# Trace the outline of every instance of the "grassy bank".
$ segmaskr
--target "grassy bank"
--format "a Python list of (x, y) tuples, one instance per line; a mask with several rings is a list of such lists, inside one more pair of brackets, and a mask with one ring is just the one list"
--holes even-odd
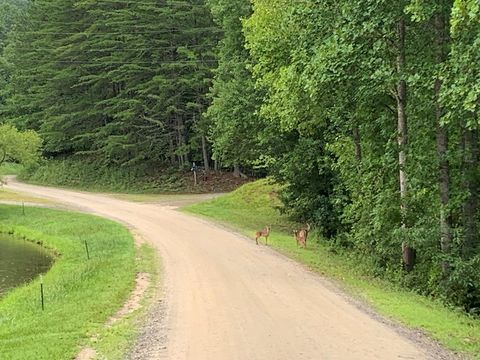
[(21, 165), (12, 163), (3, 163), (1, 167), (0, 165), (0, 176), (9, 175), (18, 175), (23, 169), (23, 167)]
[[(136, 273), (140, 271), (155, 273), (156, 269), (153, 251), (145, 247), (136, 251), (131, 234), (121, 225), (101, 218), (74, 213), (34, 208), (26, 208), (26, 216), (22, 216), (21, 208), (13, 206), (0, 206), (0, 232), (11, 233), (18, 237), (37, 242), (55, 254), (56, 260), (50, 271), (44, 276), (45, 296), (45, 311), (41, 311), (39, 292), (39, 280), (15, 289), (0, 300), (0, 359), (34, 359), (38, 360), (73, 359), (81, 348), (86, 345), (92, 346), (99, 351), (100, 357), (111, 359), (119, 359), (134, 339), (136, 330), (136, 322), (139, 312), (110, 328), (104, 328), (105, 321), (117, 311), (128, 297), (134, 286)], [(91, 259), (87, 259), (84, 241), (87, 241)], [(135, 257), (140, 259), (137, 263)]]
[(227, 192), (236, 188), (241, 184), (246, 182), (242, 179), (234, 178), (231, 174), (213, 173), (205, 179), (199, 173), (197, 187), (193, 182), (193, 175), (189, 170), (181, 171), (176, 168), (167, 168), (107, 166), (103, 166), (95, 162), (75, 159), (44, 161), (39, 167), (21, 172), (19, 178), (34, 184), (71, 188), (91, 191), (138, 194), (181, 193), (189, 194), (196, 193)]
[(325, 241), (311, 241), (307, 250), (297, 248), (291, 232), (296, 226), (281, 215), (278, 210), (280, 203), (275, 194), (278, 190), (278, 186), (263, 180), (242, 187), (231, 194), (209, 201), (186, 207), (185, 211), (210, 218), (229, 226), (252, 238), (255, 231), (267, 225), (272, 225), (272, 233), (268, 243), (278, 251), (304, 264), (314, 271), (334, 279), (350, 293), (364, 300), (383, 315), (401, 322), (409, 327), (422, 330), (450, 350), (469, 354), (480, 360), (480, 320), (472, 318), (459, 311), (447, 308), (439, 302), (408, 291), (404, 291), (387, 282), (369, 275), (366, 264), (351, 256), (336, 253)]

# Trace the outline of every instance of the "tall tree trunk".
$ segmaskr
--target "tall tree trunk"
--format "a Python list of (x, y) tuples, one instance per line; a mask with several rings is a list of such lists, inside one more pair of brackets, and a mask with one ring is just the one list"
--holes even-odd
[(355, 124), (352, 131), (352, 134), (355, 146), (355, 155), (357, 162), (361, 162), (362, 160), (362, 152), (361, 139), (359, 127), (357, 124)]
[(204, 135), (201, 136), (202, 144), (202, 148), (204, 163), (205, 174), (208, 175), (210, 171), (209, 159), (208, 154), (207, 143), (206, 139)]
[(465, 237), (463, 249), (463, 256), (468, 259), (475, 254), (478, 246), (477, 222), (478, 208), (478, 169), (477, 171), (479, 157), (478, 136), (478, 130), (465, 130), (464, 136), (465, 152), (465, 187), (468, 192), (468, 196), (464, 204), (464, 225)]
[(178, 145), (182, 150), (180, 154), (179, 155), (179, 163), (182, 168), (185, 167), (185, 166), (188, 161), (187, 157), (184, 153), (184, 147), (186, 143), (185, 135), (184, 122), (182, 117), (177, 115), (177, 127), (178, 141)]
[[(399, 162), (399, 176), (401, 203), (402, 229), (406, 230), (407, 225), (406, 222), (407, 213), (406, 198), (408, 193), (406, 168), (407, 160), (408, 129), (407, 124), (407, 86), (405, 78), (406, 60), (405, 42), (406, 38), (406, 25), (403, 13), (397, 25), (398, 46), (397, 65), (397, 73), (399, 77), (396, 91), (398, 130)], [(410, 271), (413, 269), (414, 265), (415, 252), (405, 240), (402, 244), (402, 255), (405, 270)]]
[[(437, 103), (436, 107), (437, 127), (437, 152), (439, 160), (439, 189), (441, 205), (440, 214), (440, 225), (441, 235), (440, 242), (442, 253), (446, 255), (450, 254), (452, 239), (452, 216), (449, 208), (450, 194), (450, 174), (449, 163), (447, 158), (448, 146), (448, 133), (444, 126), (440, 125), (441, 117), (441, 106)], [(445, 276), (449, 270), (449, 264), (447, 260), (442, 263), (442, 269)], [(437, 95), (439, 90), (436, 90)]]
[[(440, 229), (441, 233), (440, 244), (442, 252), (447, 258), (450, 253), (452, 239), (452, 216), (449, 208), (450, 194), (450, 173), (449, 162), (447, 156), (449, 142), (447, 128), (442, 124), (443, 108), (440, 99), (440, 93), (442, 86), (442, 82), (440, 78), (436, 78), (434, 87), (435, 103), (435, 112), (437, 131), (436, 137), (437, 145), (437, 153), (439, 161), (439, 191), (441, 204), (440, 213)], [(436, 61), (438, 66), (446, 61), (447, 32), (446, 23), (446, 19), (441, 8), (435, 17), (436, 48)], [(448, 274), (450, 266), (448, 260), (442, 261), (442, 270), (445, 277)]]
[(174, 133), (172, 133), (169, 139), (169, 150), (170, 162), (172, 166), (176, 165), (176, 160), (174, 142)]
[(400, 171), (399, 176), (401, 201), (402, 221), (402, 225), (405, 225), (405, 219), (406, 207), (404, 199), (407, 197), (407, 179), (405, 167), (406, 167), (406, 149), (408, 141), (407, 120), (406, 108), (407, 106), (407, 86), (404, 76), (406, 62), (405, 47), (405, 36), (406, 30), (405, 21), (402, 17), (398, 24), (398, 36), (399, 42), (398, 46), (397, 67), (397, 72), (400, 77), (397, 86), (396, 98), (397, 102), (398, 137), (399, 153), (399, 161)]

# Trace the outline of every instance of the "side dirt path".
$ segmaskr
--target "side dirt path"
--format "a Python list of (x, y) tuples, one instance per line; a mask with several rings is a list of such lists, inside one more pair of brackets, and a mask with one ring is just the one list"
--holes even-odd
[[(137, 310), (141, 307), (141, 301), (144, 295), (150, 284), (150, 274), (146, 273), (138, 273), (136, 277), (136, 282), (135, 287), (132, 293), (121, 309), (114, 315), (108, 320), (105, 326), (109, 327), (113, 325), (129, 314)], [(78, 354), (75, 358), (75, 360), (89, 360), (94, 359), (97, 355), (96, 350), (89, 347), (84, 347)]]
[(131, 359), (213, 360), (248, 359), (300, 360), (305, 359), (456, 359), (455, 355), (445, 351), (420, 334), (403, 329), (386, 321), (356, 305), (329, 283), (268, 248), (202, 220), (177, 212), (169, 207), (153, 204), (138, 204), (101, 195), (55, 189), (22, 184), (12, 180), (8, 185), (10, 189), (61, 202), (81, 210), (121, 221), (133, 228), (158, 250), (164, 266), (164, 297), (155, 304), (151, 311), (136, 347), (130, 355)]

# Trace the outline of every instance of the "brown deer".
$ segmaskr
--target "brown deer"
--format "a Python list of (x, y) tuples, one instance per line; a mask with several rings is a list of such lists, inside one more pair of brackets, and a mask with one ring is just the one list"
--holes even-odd
[(261, 237), (265, 237), (265, 243), (268, 244), (268, 238), (271, 230), (271, 226), (266, 226), (264, 229), (256, 232), (256, 238), (255, 238), (257, 246), (259, 244), (258, 241), (259, 238)]
[(298, 244), (302, 245), (305, 249), (307, 246), (307, 241), (308, 235), (311, 229), (310, 224), (307, 224), (307, 227), (303, 229), (293, 231), (294, 237), (297, 243), (297, 247), (300, 245)]

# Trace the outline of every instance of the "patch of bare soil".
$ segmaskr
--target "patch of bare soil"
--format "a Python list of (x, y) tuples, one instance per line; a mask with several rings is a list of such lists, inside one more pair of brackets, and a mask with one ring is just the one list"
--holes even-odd
[(146, 242), (142, 235), (138, 233), (135, 229), (130, 229), (130, 231), (134, 238), (135, 246), (138, 248), (145, 244)]
[(199, 174), (197, 177), (197, 186), (194, 186), (193, 179), (193, 174), (184, 174), (185, 183), (187, 184), (186, 188), (187, 192), (198, 193), (219, 193), (230, 192), (236, 189), (242, 185), (251, 181), (253, 179), (247, 179), (240, 177), (234, 177), (232, 173), (216, 172), (212, 172), (205, 176), (206, 175)]
[(97, 354), (95, 350), (90, 348), (85, 348), (80, 351), (80, 352), (75, 358), (75, 360), (89, 360), (94, 358)]
[(147, 273), (139, 273), (136, 278), (136, 285), (134, 290), (129, 299), (119, 311), (107, 321), (106, 325), (111, 326), (123, 318), (127, 315), (137, 310), (141, 307), (140, 303), (143, 296), (148, 288), (150, 284), (150, 275)]
[[(136, 279), (136, 284), (135, 288), (130, 297), (120, 310), (107, 321), (105, 325), (109, 327), (113, 325), (120, 320), (129, 314), (137, 310), (141, 307), (141, 301), (146, 291), (150, 285), (150, 274), (146, 273), (138, 273)], [(84, 347), (80, 352), (74, 360), (90, 360), (94, 358), (98, 353), (93, 349), (88, 347)], [(95, 338), (96, 336), (92, 337)]]

